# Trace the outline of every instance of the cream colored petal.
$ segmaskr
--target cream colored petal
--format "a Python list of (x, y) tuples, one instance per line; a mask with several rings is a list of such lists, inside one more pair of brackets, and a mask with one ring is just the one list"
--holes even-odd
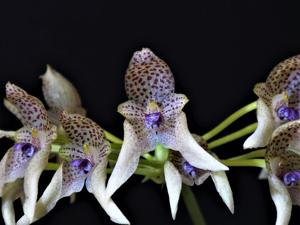
[(14, 140), (16, 133), (15, 131), (8, 131), (0, 130), (0, 139), (4, 137)]
[(221, 197), (223, 201), (227, 206), (233, 215), (234, 211), (234, 205), (233, 194), (227, 177), (225, 172), (221, 171), (218, 172), (213, 172), (211, 175), (213, 181), (215, 185), (217, 191)]
[(249, 137), (247, 139), (244, 143), (243, 147), (244, 149), (253, 148), (263, 147), (267, 145), (271, 137), (272, 133), (275, 128), (275, 123), (274, 125), (273, 117), (267, 105), (260, 99), (258, 99), (257, 104), (257, 117), (258, 125), (254, 133)]
[(31, 160), (29, 164), (25, 173), (24, 180), (24, 190), (25, 198), (23, 206), (23, 210), (24, 214), (28, 217), (30, 221), (32, 221), (34, 217), (34, 213), (37, 199), (38, 191), (38, 185), (40, 176), (45, 167), (46, 167), (50, 150), (50, 146), (48, 146), (44, 149), (42, 149), (35, 154)]
[(107, 188), (107, 194), (110, 198), (118, 188), (126, 182), (129, 178), (135, 171), (138, 165), (140, 155), (142, 151), (142, 147), (140, 143), (133, 127), (129, 122), (125, 120), (124, 123), (124, 141), (122, 146), (120, 152), (117, 162), (110, 177), (108, 181)]
[(168, 192), (170, 205), (172, 217), (174, 221), (175, 220), (178, 207), (178, 203), (181, 191), (182, 185), (182, 181), (180, 173), (178, 171), (174, 165), (169, 161), (167, 161), (164, 165), (164, 174), (167, 188)]
[(86, 115), (86, 111), (81, 106), (81, 100), (79, 95), (76, 89), (73, 84), (54, 69), (51, 66), (47, 65), (47, 69), (45, 74), (41, 76), (43, 84), (42, 88), (45, 100), (50, 108), (55, 109), (64, 110), (70, 113), (77, 113), (82, 115)]
[(102, 207), (110, 217), (111, 220), (116, 223), (121, 224), (130, 224), (126, 217), (125, 217), (116, 204), (115, 204), (111, 198), (106, 196), (105, 184), (106, 180), (106, 174), (107, 160), (103, 158), (103, 161), (99, 164), (97, 166), (94, 170), (91, 175), (91, 181), (90, 187), (91, 185), (91, 191), (94, 195)]
[(264, 180), (268, 178), (268, 174), (266, 169), (261, 169), (261, 171), (258, 177), (260, 180)]
[(192, 165), (197, 168), (205, 170), (215, 171), (228, 170), (228, 167), (224, 165), (212, 156), (198, 144), (191, 134), (187, 126), (187, 122), (185, 114), (183, 112), (177, 117), (176, 123), (174, 127), (170, 133), (174, 132), (174, 138), (171, 133), (168, 137), (161, 138), (162, 144), (167, 148), (175, 150), (180, 152), (185, 159)]
[(11, 183), (6, 184), (6, 185), (3, 192), (1, 209), (2, 213), (3, 219), (6, 225), (15, 225), (15, 213), (13, 203), (21, 194), (22, 192), (23, 179), (19, 179)]
[(268, 177), (270, 189), (271, 196), (276, 207), (277, 214), (276, 225), (288, 225), (290, 219), (292, 207), (292, 202), (289, 194), (288, 191), (284, 185), (275, 175), (272, 175)]

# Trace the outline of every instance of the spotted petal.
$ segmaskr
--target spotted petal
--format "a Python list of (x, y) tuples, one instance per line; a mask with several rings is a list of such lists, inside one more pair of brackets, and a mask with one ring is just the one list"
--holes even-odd
[(99, 163), (91, 175), (91, 191), (95, 196), (98, 201), (102, 207), (110, 217), (111, 220), (116, 223), (121, 224), (130, 224), (128, 220), (127, 219), (116, 205), (112, 200), (112, 199), (106, 196), (105, 184), (106, 180), (106, 174), (107, 160), (103, 159), (101, 163)]
[(168, 129), (160, 135), (160, 143), (167, 148), (175, 150), (180, 152), (185, 159), (192, 165), (200, 169), (213, 171), (228, 170), (228, 168), (217, 160), (201, 147), (195, 140), (188, 129), (187, 124), (186, 117), (183, 111), (176, 119), (175, 124)]
[(44, 96), (46, 101), (48, 105), (51, 109), (55, 109), (64, 110), (70, 113), (77, 113), (82, 115), (86, 114), (85, 108), (84, 110), (81, 105), (81, 100), (79, 95), (76, 89), (73, 84), (54, 69), (51, 66), (47, 65), (47, 69), (45, 74), (41, 76), (42, 81), (43, 85), (42, 87)]
[(139, 123), (143, 122), (145, 117), (144, 113), (144, 109), (143, 106), (135, 102), (135, 101), (130, 100), (123, 103), (118, 106), (118, 112), (126, 118), (126, 119), (132, 123)]
[(162, 60), (155, 55), (150, 49), (145, 48), (140, 51), (135, 52), (129, 64), (125, 77), (125, 87), (128, 98), (137, 102), (145, 106), (149, 101), (154, 100), (159, 103), (169, 94), (174, 92), (174, 79), (171, 71), (167, 64)]
[(177, 117), (181, 112), (183, 108), (188, 101), (188, 99), (185, 95), (181, 94), (176, 94), (174, 93), (169, 95), (163, 100), (162, 104), (163, 112), (162, 112), (165, 118), (168, 118), (166, 119)]
[(249, 137), (248, 138), (243, 145), (244, 149), (252, 148), (263, 147), (267, 145), (271, 137), (272, 133), (274, 129), (274, 121), (272, 115), (268, 106), (260, 99), (257, 102), (257, 115), (258, 125), (254, 133)]
[[(124, 141), (119, 154), (117, 162), (110, 177), (108, 181), (107, 188), (107, 194), (109, 197), (112, 196), (115, 191), (123, 184), (124, 184), (135, 171), (138, 165), (139, 158), (146, 147), (146, 144), (138, 138), (138, 136), (135, 131), (133, 126), (126, 120), (124, 122)], [(156, 146), (154, 144), (153, 148)]]
[(8, 104), (10, 108), (17, 116), (21, 121), (24, 126), (32, 127), (38, 130), (46, 130), (50, 129), (49, 120), (48, 122), (47, 112), (44, 107), (42, 103), (35, 97), (28, 94), (24, 90), (17, 86), (8, 82), (6, 85), (6, 96), (8, 100), (11, 104)]
[(3, 194), (2, 199), (1, 209), (3, 218), (6, 225), (15, 225), (15, 215), (13, 203), (16, 199), (20, 197), (22, 193), (23, 188), (22, 190), (23, 180), (21, 179), (19, 179), (15, 181), (7, 184), (4, 189), (5, 189)]
[(268, 177), (270, 188), (271, 196), (274, 202), (276, 207), (277, 213), (276, 225), (288, 225), (290, 219), (292, 207), (292, 202), (288, 191), (284, 185), (276, 176), (272, 175)]
[(165, 179), (169, 197), (170, 206), (171, 208), (172, 217), (175, 221), (178, 205), (178, 203), (181, 191), (182, 185), (182, 181), (180, 173), (178, 171), (174, 165), (169, 161), (167, 161), (164, 166), (164, 171)]

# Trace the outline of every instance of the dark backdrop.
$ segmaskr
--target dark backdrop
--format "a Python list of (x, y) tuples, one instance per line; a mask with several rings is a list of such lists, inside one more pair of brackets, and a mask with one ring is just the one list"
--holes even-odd
[[(89, 116), (102, 126), (122, 137), (122, 117), (116, 113), (117, 105), (126, 100), (124, 89), (124, 73), (133, 52), (144, 47), (149, 47), (170, 65), (175, 76), (177, 92), (186, 94), (191, 101), (185, 108), (191, 130), (196, 133), (203, 134), (235, 110), (256, 99), (252, 91), (254, 84), (265, 79), (268, 73), (275, 64), (284, 59), (300, 52), (299, 5), (292, 1), (184, 1), (177, 3), (173, 1), (106, 1), (30, 1), (8, 2), (0, 1), (0, 98), (4, 97), (4, 86), (7, 81), (12, 81), (36, 96), (41, 97), (41, 82), (38, 78), (45, 70), (45, 65), (50, 64), (61, 72), (77, 86)], [(234, 194), (236, 213), (232, 216), (222, 202), (216, 191), (212, 182), (208, 181), (200, 187), (193, 188), (209, 225), (230, 224), (260, 225), (275, 224), (275, 209), (269, 194), (267, 182), (257, 180), (259, 169), (251, 168), (233, 168), (228, 174)], [(154, 224), (191, 224), (182, 202), (180, 202), (177, 219), (174, 223), (171, 218), (166, 189), (152, 183), (140, 184), (141, 178), (131, 178), (114, 196), (116, 202), (133, 224), (141, 225)], [(50, 225), (112, 224), (93, 196), (84, 191), (78, 196), (76, 204), (68, 205), (68, 199), (61, 200), (52, 212), (36, 224)], [(21, 123), (0, 104), (0, 127), (4, 129), (18, 129)], [(243, 152), (241, 147), (243, 140), (216, 149), (217, 154), (223, 158)], [(255, 114), (253, 113), (233, 125), (227, 132), (243, 127), (255, 121)], [(294, 206), (291, 224), (299, 224), (299, 209)], [(1, 156), (11, 143), (1, 139)], [(43, 174), (42, 183), (44, 187), (51, 177), (49, 172)], [(18, 204), (18, 215), (22, 212)]]

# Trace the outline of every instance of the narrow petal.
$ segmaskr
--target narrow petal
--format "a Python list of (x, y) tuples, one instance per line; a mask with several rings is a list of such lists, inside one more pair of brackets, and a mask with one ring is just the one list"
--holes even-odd
[(181, 112), (183, 108), (188, 101), (188, 99), (185, 95), (181, 94), (176, 94), (174, 93), (169, 95), (163, 100), (162, 104), (163, 112), (162, 112), (165, 117), (168, 118), (173, 118), (178, 116)]
[(186, 117), (183, 111), (178, 117), (174, 125), (169, 129), (162, 133), (160, 139), (160, 143), (164, 145), (167, 148), (175, 150), (180, 152), (185, 159), (192, 165), (200, 169), (213, 171), (228, 170), (228, 168), (217, 160), (201, 147), (196, 141), (193, 137), (188, 129)]
[(167, 161), (164, 166), (164, 174), (167, 188), (169, 197), (169, 199), (171, 210), (173, 220), (175, 220), (178, 206), (178, 203), (181, 191), (182, 185), (181, 175), (180, 174), (174, 165), (169, 161)]
[(86, 114), (85, 108), (84, 110), (81, 105), (81, 100), (79, 95), (76, 89), (73, 84), (54, 69), (51, 66), (47, 65), (47, 69), (45, 74), (41, 76), (42, 81), (43, 85), (42, 88), (45, 100), (50, 108), (55, 109), (64, 110), (70, 113), (77, 113), (82, 115)]
[(2, 198), (2, 203), (1, 208), (3, 219), (6, 225), (15, 225), (15, 215), (13, 203), (17, 198), (19, 198), (22, 192), (22, 186), (23, 182), (22, 179), (19, 179), (15, 181), (6, 185), (4, 189), (5, 189)]
[(90, 183), (91, 187), (91, 191), (94, 195), (102, 207), (110, 217), (111, 220), (116, 223), (121, 224), (130, 224), (128, 220), (127, 219), (116, 205), (112, 200), (112, 199), (106, 196), (105, 184), (106, 180), (106, 174), (107, 160), (103, 158), (103, 161), (97, 165), (97, 166), (94, 170), (91, 175), (91, 179)]
[(147, 104), (148, 101), (153, 100), (160, 103), (169, 94), (174, 92), (175, 84), (173, 75), (170, 69), (166, 63), (155, 55), (150, 49), (145, 48), (140, 51), (135, 52), (129, 64), (125, 77), (125, 87), (128, 98), (137, 102), (144, 105)]
[(276, 207), (277, 213), (276, 225), (288, 225), (290, 219), (292, 207), (292, 202), (289, 195), (288, 191), (284, 185), (276, 176), (272, 175), (268, 177), (271, 195), (271, 196)]
[(139, 141), (135, 131), (132, 126), (129, 122), (125, 120), (124, 123), (124, 141), (116, 164), (110, 177), (108, 181), (107, 188), (107, 195), (108, 197), (112, 196), (115, 191), (123, 184), (124, 184), (135, 171), (138, 165), (140, 155), (141, 155), (143, 148)]
[(263, 101), (259, 99), (257, 102), (257, 115), (258, 125), (254, 133), (249, 137), (247, 139), (244, 143), (243, 147), (244, 149), (253, 148), (263, 147), (267, 145), (270, 140), (273, 131), (275, 127), (274, 128), (274, 123), (272, 115), (268, 107)]
[(227, 177), (225, 172), (221, 171), (217, 172), (213, 172), (211, 175), (212, 178), (215, 185), (216, 189), (224, 202), (227, 206), (233, 215), (234, 211), (234, 203), (232, 191)]
[(39, 130), (44, 130), (49, 129), (49, 120), (48, 122), (47, 112), (44, 107), (42, 103), (36, 98), (35, 97), (28, 94), (24, 90), (17, 86), (8, 82), (6, 85), (6, 96), (9, 102), (14, 105), (13, 110), (12, 108), (13, 111), (17, 110), (16, 114), (17, 112), (18, 117), (25, 126), (33, 127)]
[(42, 172), (45, 168), (47, 164), (50, 151), (51, 151), (50, 146), (46, 146), (46, 148), (42, 149), (35, 153), (35, 154), (31, 159), (25, 173), (24, 180), (24, 189), (25, 199), (23, 205), (23, 210), (25, 215), (31, 220), (33, 219), (38, 192), (38, 185), (40, 176)]

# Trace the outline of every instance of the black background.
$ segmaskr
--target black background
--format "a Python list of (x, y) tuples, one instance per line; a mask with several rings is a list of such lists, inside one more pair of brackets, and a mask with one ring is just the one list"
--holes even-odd
[[(144, 47), (149, 47), (170, 65), (175, 76), (177, 92), (186, 94), (190, 100), (189, 104), (185, 107), (191, 131), (202, 135), (235, 110), (256, 99), (252, 91), (254, 84), (265, 79), (270, 70), (280, 61), (300, 52), (300, 33), (299, 4), (294, 1), (187, 1), (179, 3), (172, 1), (98, 1), (9, 1), (0, 1), (0, 98), (4, 97), (4, 86), (7, 81), (11, 81), (19, 85), (32, 94), (42, 98), (41, 82), (37, 77), (45, 72), (45, 65), (49, 64), (61, 72), (77, 86), (89, 116), (103, 127), (122, 137), (122, 117), (115, 112), (117, 105), (126, 100), (124, 89), (124, 73), (133, 52)], [(207, 225), (232, 224), (275, 224), (275, 208), (270, 197), (267, 182), (257, 180), (259, 169), (253, 168), (233, 168), (228, 174), (234, 194), (236, 212), (233, 216), (222, 202), (210, 180), (201, 186), (193, 188), (207, 221)], [(182, 202), (180, 202), (176, 222), (172, 221), (168, 201), (166, 189), (152, 183), (140, 184), (142, 177), (133, 177), (114, 196), (115, 201), (133, 224), (141, 225), (154, 224), (191, 224)], [(68, 199), (61, 200), (52, 212), (35, 224), (45, 225), (80, 224), (112, 224), (93, 196), (84, 191), (78, 195), (76, 204), (68, 205)], [(243, 153), (242, 148), (243, 139), (216, 149), (216, 153), (222, 158)], [(0, 128), (5, 129), (17, 129), (21, 124), (0, 104)], [(241, 128), (255, 121), (255, 114), (251, 113), (229, 128), (225, 133)], [(299, 224), (299, 208), (295, 206), (290, 224)], [(48, 183), (52, 173), (47, 172), (42, 175), (42, 188)], [(12, 142), (1, 140), (1, 156)], [(21, 212), (20, 205), (16, 205), (19, 217)]]

